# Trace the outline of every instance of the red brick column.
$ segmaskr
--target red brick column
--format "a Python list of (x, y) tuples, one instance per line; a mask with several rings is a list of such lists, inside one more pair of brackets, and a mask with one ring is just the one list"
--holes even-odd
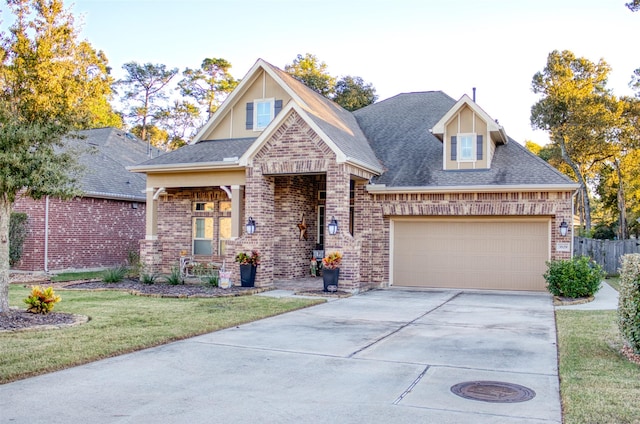
[(327, 171), (326, 188), (325, 227), (333, 217), (338, 221), (338, 231), (336, 235), (329, 235), (327, 228), (325, 228), (325, 241), (324, 246), (325, 254), (335, 251), (339, 251), (344, 255), (340, 269), (339, 287), (349, 290), (355, 290), (359, 289), (360, 244), (356, 242), (349, 232), (350, 185), (350, 175), (346, 166), (342, 164), (331, 164)]

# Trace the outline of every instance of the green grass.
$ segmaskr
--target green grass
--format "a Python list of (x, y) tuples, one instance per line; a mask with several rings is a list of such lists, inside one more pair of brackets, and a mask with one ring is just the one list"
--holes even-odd
[(66, 272), (57, 274), (52, 276), (51, 279), (52, 282), (63, 282), (79, 280), (97, 279), (101, 279), (104, 275), (105, 271), (104, 270), (100, 271), (96, 271), (76, 272)]
[(618, 352), (622, 344), (616, 321), (618, 311), (584, 311), (556, 310), (556, 317), (558, 332), (560, 380), (564, 420), (564, 424), (611, 424), (640, 423), (640, 366), (629, 361)]
[[(0, 384), (97, 360), (158, 345), (268, 317), (323, 302), (325, 300), (284, 298), (280, 299), (257, 296), (248, 296), (190, 299), (157, 298), (136, 296), (117, 291), (71, 291), (57, 290), (56, 293), (62, 296), (62, 301), (56, 305), (55, 312), (65, 312), (89, 316), (91, 321), (78, 326), (53, 330), (45, 330), (8, 333), (0, 333)], [(25, 305), (22, 300), (27, 297), (30, 290), (20, 285), (10, 285), (10, 304), (21, 308)]]

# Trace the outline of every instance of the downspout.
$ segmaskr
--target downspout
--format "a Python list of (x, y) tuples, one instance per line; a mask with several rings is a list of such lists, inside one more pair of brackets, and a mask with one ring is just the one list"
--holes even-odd
[(45, 212), (44, 235), (44, 272), (47, 273), (49, 272), (48, 267), (48, 260), (49, 228), (49, 197), (48, 194), (45, 198)]

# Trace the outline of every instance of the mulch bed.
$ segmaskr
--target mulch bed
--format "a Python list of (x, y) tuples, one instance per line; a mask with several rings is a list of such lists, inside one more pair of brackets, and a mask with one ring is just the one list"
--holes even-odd
[(52, 287), (67, 290), (119, 290), (126, 291), (135, 295), (155, 297), (180, 298), (185, 298), (202, 297), (207, 298), (229, 296), (251, 295), (273, 289), (271, 288), (247, 287), (234, 286), (230, 288), (224, 289), (203, 284), (188, 284), (172, 285), (164, 283), (145, 284), (135, 279), (127, 279), (116, 283), (107, 283), (100, 281), (88, 281), (64, 283), (55, 283)]
[(635, 353), (631, 347), (624, 345), (621, 349), (621, 354), (625, 357), (630, 361), (638, 365), (640, 365), (640, 354)]
[(80, 324), (88, 321), (88, 317), (66, 313), (52, 312), (45, 314), (36, 314), (26, 311), (26, 309), (17, 309), (11, 308), (8, 312), (0, 315), (0, 332), (11, 331), (21, 331), (34, 329), (49, 329), (60, 328)]
[(554, 306), (565, 306), (583, 304), (588, 303), (594, 300), (594, 296), (585, 297), (577, 298), (572, 298), (560, 296), (554, 296)]

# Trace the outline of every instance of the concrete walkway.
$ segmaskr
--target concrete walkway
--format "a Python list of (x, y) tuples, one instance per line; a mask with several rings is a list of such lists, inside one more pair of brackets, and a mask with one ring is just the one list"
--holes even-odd
[[(551, 296), (541, 293), (485, 292), (390, 289), (368, 292), (294, 312), (170, 344), (0, 386), (0, 422), (15, 423), (365, 423), (562, 423), (558, 385), (555, 326)], [(497, 403), (466, 399), (451, 392), (451, 386), (467, 381), (495, 381), (522, 385), (536, 393), (533, 399), (517, 403)]]
[(600, 288), (594, 296), (594, 300), (590, 302), (581, 304), (573, 305), (557, 306), (556, 309), (581, 310), (617, 310), (618, 306), (618, 292), (605, 282), (603, 281)]

